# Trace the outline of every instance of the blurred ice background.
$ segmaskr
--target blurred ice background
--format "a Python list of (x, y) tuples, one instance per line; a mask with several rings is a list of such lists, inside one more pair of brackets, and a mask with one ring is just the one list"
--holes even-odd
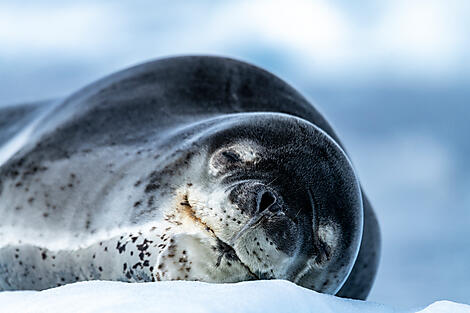
[(230, 1), (92, 1), (70, 2), (50, 0), (23, 1), (1, 0), (0, 5), (0, 105), (32, 101), (65, 95), (107, 74), (144, 61), (170, 55), (199, 54), (225, 55), (248, 61), (267, 69), (289, 82), (318, 105), (335, 127), (351, 155), (363, 184), (377, 211), (383, 231), (382, 263), (369, 300), (405, 307), (418, 306), (441, 299), (470, 303), (470, 125), (470, 35), (470, 2), (465, 0), (392, 0)]

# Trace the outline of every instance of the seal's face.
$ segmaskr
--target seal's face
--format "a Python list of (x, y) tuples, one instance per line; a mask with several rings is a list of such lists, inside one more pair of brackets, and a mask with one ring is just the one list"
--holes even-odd
[(229, 263), (240, 263), (256, 279), (287, 279), (309, 288), (324, 292), (334, 293), (339, 289), (354, 263), (360, 241), (362, 229), (362, 206), (358, 184), (350, 164), (344, 153), (334, 141), (312, 125), (295, 118), (278, 115), (257, 117), (256, 123), (240, 123), (222, 130), (211, 137), (199, 173), (201, 183), (194, 184), (190, 183), (186, 190), (185, 200), (196, 218), (217, 238), (218, 265), (225, 260)]

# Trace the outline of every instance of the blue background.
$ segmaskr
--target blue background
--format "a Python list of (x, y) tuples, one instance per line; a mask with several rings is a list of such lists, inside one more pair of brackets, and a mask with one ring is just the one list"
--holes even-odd
[(470, 167), (469, 163), (470, 73), (469, 50), (470, 2), (464, 0), (298, 1), (130, 1), (118, 3), (110, 1), (4, 1), (0, 2), (0, 106), (63, 96), (107, 74), (144, 61), (170, 55), (203, 54), (225, 55), (251, 62), (276, 74), (290, 83), (315, 103), (331, 122), (346, 145), (364, 186), (377, 212), (383, 232), (383, 247), (381, 265), (370, 299), (399, 307), (420, 306), (442, 298), (470, 304)]

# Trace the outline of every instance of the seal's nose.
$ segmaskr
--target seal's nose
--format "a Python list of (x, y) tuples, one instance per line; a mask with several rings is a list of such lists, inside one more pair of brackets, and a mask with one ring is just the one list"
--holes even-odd
[(257, 212), (260, 213), (265, 211), (268, 210), (273, 213), (279, 211), (280, 207), (276, 204), (276, 197), (272, 192), (267, 190), (264, 190), (259, 193), (257, 200)]

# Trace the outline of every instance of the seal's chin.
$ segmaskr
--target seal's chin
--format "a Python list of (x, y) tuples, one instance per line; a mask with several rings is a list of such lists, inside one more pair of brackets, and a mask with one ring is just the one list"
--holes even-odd
[(262, 275), (258, 274), (252, 270), (250, 266), (242, 261), (238, 255), (235, 248), (230, 243), (225, 241), (219, 237), (214, 229), (206, 222), (199, 217), (194, 207), (188, 199), (188, 194), (183, 194), (179, 203), (178, 210), (182, 224), (190, 225), (197, 228), (211, 237), (215, 240), (215, 246), (213, 247), (217, 253), (217, 259), (214, 266), (218, 267), (221, 265), (223, 258), (230, 262), (238, 262), (253, 279), (267, 279)]
[(248, 264), (245, 263), (241, 260), (236, 251), (233, 247), (216, 237), (217, 239), (217, 250), (219, 253), (216, 264), (215, 264), (218, 268), (222, 264), (222, 260), (225, 259), (231, 262), (236, 262), (240, 264), (249, 274), (252, 278), (257, 280), (264, 279), (268, 279), (260, 274), (253, 271)]

